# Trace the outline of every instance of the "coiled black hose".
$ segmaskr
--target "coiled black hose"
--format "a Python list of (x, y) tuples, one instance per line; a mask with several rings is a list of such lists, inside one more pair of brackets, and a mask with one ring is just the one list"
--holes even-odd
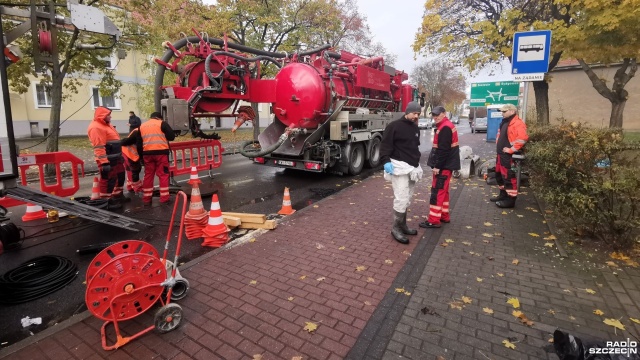
[(0, 304), (11, 305), (32, 301), (52, 293), (64, 287), (73, 281), (78, 274), (77, 265), (68, 259), (58, 256), (41, 256), (28, 261), (9, 271), (0, 277)]

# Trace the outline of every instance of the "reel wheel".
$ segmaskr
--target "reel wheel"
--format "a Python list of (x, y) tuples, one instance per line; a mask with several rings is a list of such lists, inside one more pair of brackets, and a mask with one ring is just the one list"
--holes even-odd
[(87, 285), (95, 274), (106, 264), (115, 258), (124, 254), (134, 254), (143, 253), (159, 258), (159, 255), (157, 251), (153, 246), (146, 242), (138, 240), (126, 240), (114, 244), (104, 249), (92, 260), (87, 269), (86, 278)]
[(177, 304), (173, 303), (169, 303), (159, 309), (156, 313), (154, 317), (154, 322), (156, 330), (160, 333), (166, 333), (173, 330), (178, 327), (182, 319), (183, 311), (181, 307)]

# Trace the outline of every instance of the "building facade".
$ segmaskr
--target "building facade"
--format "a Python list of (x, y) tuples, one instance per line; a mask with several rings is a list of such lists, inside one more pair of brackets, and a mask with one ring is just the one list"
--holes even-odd
[[(589, 78), (575, 60), (561, 61), (550, 73), (549, 94), (550, 120), (552, 124), (559, 123), (562, 119), (584, 123), (597, 128), (604, 128), (608, 127), (612, 107), (610, 101), (599, 94), (593, 86)], [(629, 81), (625, 87), (629, 94), (625, 107), (623, 118), (623, 129), (630, 131), (640, 131), (640, 79), (637, 75)], [(593, 69), (597, 76), (606, 80), (609, 89), (615, 73), (620, 66), (600, 66)], [(529, 83), (529, 94), (527, 102), (527, 117), (535, 116), (535, 96), (532, 83)]]

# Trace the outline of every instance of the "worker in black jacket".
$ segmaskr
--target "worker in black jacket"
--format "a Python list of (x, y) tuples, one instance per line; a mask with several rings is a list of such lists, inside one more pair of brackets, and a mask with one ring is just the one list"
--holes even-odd
[(427, 221), (420, 223), (419, 226), (425, 228), (437, 228), (441, 227), (441, 222), (446, 223), (450, 223), (449, 202), (449, 184), (453, 171), (460, 170), (460, 159), (457, 128), (448, 120), (445, 108), (441, 106), (437, 106), (432, 109), (431, 115), (436, 124), (436, 130), (430, 155), (428, 159), (427, 165), (431, 167), (433, 176), (430, 200), (430, 206), (429, 215)]
[(420, 131), (417, 125), (418, 119), (421, 113), (421, 105), (416, 102), (410, 102), (407, 106), (403, 116), (389, 124), (385, 130), (380, 149), (381, 162), (384, 164), (385, 178), (391, 181), (394, 194), (393, 208), (394, 212), (394, 220), (391, 233), (395, 240), (403, 244), (409, 244), (409, 239), (404, 235), (417, 235), (417, 230), (408, 228), (406, 221), (406, 213), (412, 198), (416, 181), (422, 177), (422, 170), (419, 164), (421, 154), (419, 150), (420, 140)]

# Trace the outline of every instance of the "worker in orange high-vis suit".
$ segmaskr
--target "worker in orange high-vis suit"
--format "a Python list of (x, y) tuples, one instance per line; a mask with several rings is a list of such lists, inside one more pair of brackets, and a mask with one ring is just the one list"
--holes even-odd
[[(142, 144), (141, 137), (137, 135), (139, 128), (135, 128), (130, 133), (127, 139), (122, 140), (123, 145), (122, 150), (124, 161), (126, 176), (126, 184), (127, 190), (131, 193), (137, 193), (141, 191), (142, 187), (142, 180), (140, 179), (140, 175), (142, 168)], [(125, 145), (130, 137), (135, 140), (135, 144)]]
[(449, 196), (449, 185), (453, 171), (461, 169), (457, 129), (447, 117), (445, 108), (441, 106), (435, 106), (431, 113), (436, 125), (436, 130), (433, 141), (431, 153), (426, 164), (431, 167), (433, 176), (432, 181), (429, 214), (427, 220), (418, 225), (423, 228), (440, 228), (442, 223), (450, 223)]
[(120, 137), (116, 130), (111, 124), (111, 110), (105, 107), (98, 107), (95, 111), (93, 120), (87, 130), (89, 139), (93, 145), (94, 157), (99, 168), (100, 176), (99, 186), (100, 188), (100, 197), (104, 199), (109, 199), (109, 209), (116, 209), (122, 207), (122, 202), (128, 200), (123, 196), (122, 192), (125, 179), (124, 165), (124, 161), (122, 157)]
[(500, 191), (499, 195), (490, 199), (500, 208), (514, 208), (518, 193), (516, 173), (512, 170), (513, 164), (512, 155), (522, 149), (528, 140), (527, 128), (523, 120), (518, 117), (516, 105), (506, 104), (501, 107), (501, 110), (503, 119), (499, 127), (496, 139), (497, 156), (496, 163), (496, 181), (499, 187)]
[(175, 135), (174, 131), (169, 124), (163, 121), (162, 115), (157, 111), (151, 114), (149, 119), (141, 125), (138, 132), (131, 133), (133, 136), (123, 141), (123, 145), (132, 145), (139, 137), (142, 142), (142, 155), (145, 169), (142, 187), (143, 195), (143, 205), (150, 205), (152, 201), (155, 174), (159, 179), (160, 203), (167, 203), (170, 201), (169, 186), (169, 152), (170, 154), (169, 141), (175, 140)]

